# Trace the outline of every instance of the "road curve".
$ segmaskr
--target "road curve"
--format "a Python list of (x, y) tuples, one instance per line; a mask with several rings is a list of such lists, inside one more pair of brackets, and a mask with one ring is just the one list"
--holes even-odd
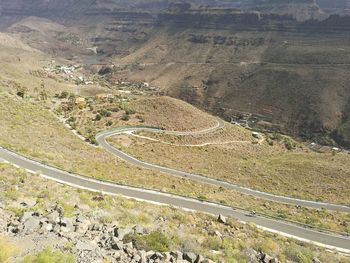
[(119, 150), (109, 144), (106, 140), (109, 137), (115, 135), (140, 130), (145, 130), (155, 132), (162, 132), (168, 134), (184, 135), (195, 134), (202, 134), (214, 131), (223, 127), (224, 127), (224, 122), (220, 119), (215, 127), (201, 131), (193, 132), (177, 132), (173, 131), (169, 132), (153, 128), (141, 127), (122, 127), (105, 131), (96, 135), (96, 140), (101, 147), (123, 160), (134, 165), (148, 169), (154, 169), (164, 173), (170, 174), (178, 177), (182, 177), (204, 183), (215, 185), (239, 192), (240, 193), (251, 195), (255, 197), (281, 203), (296, 205), (318, 209), (326, 209), (330, 210), (350, 213), (350, 207), (348, 206), (305, 200), (289, 197), (277, 195), (256, 190), (219, 180), (207, 177), (202, 175), (194, 174), (170, 168), (148, 163), (135, 158), (130, 155)]
[(8, 150), (0, 147), (0, 159), (22, 168), (30, 172), (37, 173), (44, 177), (58, 182), (64, 184), (79, 188), (111, 195), (121, 195), (126, 197), (153, 203), (167, 205), (190, 210), (203, 212), (215, 215), (221, 214), (225, 216), (229, 216), (243, 222), (252, 223), (265, 230), (277, 233), (303, 241), (313, 243), (317, 245), (336, 250), (345, 253), (350, 254), (350, 237), (320, 232), (307, 228), (305, 228), (285, 222), (259, 216), (253, 217), (247, 216), (247, 211), (236, 209), (222, 205), (164, 193), (151, 190), (146, 190), (141, 188), (131, 187), (116, 184), (97, 180), (66, 172), (28, 159), (22, 156)]

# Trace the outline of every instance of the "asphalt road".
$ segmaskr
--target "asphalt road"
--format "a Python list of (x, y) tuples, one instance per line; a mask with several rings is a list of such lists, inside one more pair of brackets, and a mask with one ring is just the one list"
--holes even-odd
[(28, 159), (24, 157), (0, 147), (0, 161), (1, 159), (32, 172), (37, 173), (47, 178), (70, 186), (113, 195), (121, 195), (126, 197), (153, 203), (168, 205), (184, 209), (208, 213), (216, 215), (220, 214), (234, 218), (243, 222), (256, 224), (259, 227), (272, 232), (276, 232), (280, 234), (333, 249), (350, 254), (350, 238), (348, 237), (319, 232), (306, 228), (284, 222), (258, 216), (254, 217), (248, 216), (246, 211), (238, 210), (225, 206), (208, 202), (202, 202), (194, 199), (177, 196), (154, 191), (120, 185), (96, 180), (69, 173)]
[(182, 171), (149, 163), (137, 159), (117, 149), (109, 144), (105, 139), (109, 137), (118, 134), (139, 130), (144, 130), (156, 132), (162, 132), (168, 134), (175, 134), (179, 135), (192, 134), (201, 134), (210, 132), (224, 127), (224, 122), (220, 120), (216, 126), (206, 130), (195, 132), (174, 132), (162, 131), (150, 128), (124, 127), (105, 131), (97, 134), (96, 139), (99, 145), (111, 153), (123, 160), (132, 164), (148, 169), (154, 169), (164, 173), (170, 174), (175, 176), (182, 177), (197, 181), (204, 183), (207, 183), (223, 187), (245, 194), (251, 195), (255, 197), (281, 203), (296, 205), (318, 209), (325, 209), (350, 213), (350, 207), (346, 206), (328, 203), (304, 200), (300, 199), (277, 195), (272, 194), (244, 187), (223, 181), (196, 174), (189, 173)]

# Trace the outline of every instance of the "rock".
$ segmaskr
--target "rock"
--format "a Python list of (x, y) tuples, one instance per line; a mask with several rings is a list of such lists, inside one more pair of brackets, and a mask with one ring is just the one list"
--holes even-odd
[(142, 250), (141, 250), (139, 251), (138, 252), (139, 256), (141, 257), (141, 261), (139, 262), (143, 263), (146, 263), (147, 261), (146, 251)]
[(59, 212), (55, 210), (56, 211), (54, 211), (50, 213), (46, 216), (48, 220), (49, 223), (59, 223), (60, 221), (60, 216)]
[(149, 251), (147, 252), (146, 253), (146, 258), (149, 259), (156, 253), (153, 251)]
[(278, 259), (267, 254), (262, 252), (261, 252), (257, 254), (257, 258), (260, 263), (280, 263), (280, 261)]
[(256, 262), (258, 257), (258, 252), (255, 250), (251, 248), (247, 248), (249, 249), (244, 250), (244, 253), (246, 257), (248, 262)]
[(19, 221), (22, 223), (23, 223), (29, 219), (30, 218), (31, 218), (33, 213), (31, 212), (24, 212), (22, 216), (21, 216)]
[(321, 263), (321, 262), (318, 258), (314, 257), (312, 260), (313, 263)]
[(170, 255), (176, 259), (177, 260), (183, 259), (183, 253), (179, 251), (172, 251), (174, 252), (170, 252)]
[(97, 224), (91, 224), (88, 228), (89, 231), (101, 231), (101, 226)]
[(124, 244), (124, 252), (129, 255), (133, 255), (134, 248), (132, 242), (128, 242), (130, 243)]
[(141, 235), (145, 234), (146, 230), (145, 232), (145, 229), (140, 226), (137, 225), (133, 227), (133, 230), (135, 234)]
[(88, 231), (89, 227), (91, 224), (92, 223), (88, 220), (87, 220), (83, 222), (77, 222), (75, 228), (75, 232), (82, 234), (84, 234)]
[(220, 238), (224, 237), (223, 236), (219, 231), (216, 231), (214, 232), (215, 236), (216, 236)]
[(98, 72), (99, 75), (106, 75), (112, 73), (112, 71), (113, 71), (111, 67), (107, 66), (103, 66)]
[(32, 232), (36, 231), (40, 229), (40, 220), (38, 218), (34, 217), (30, 217), (29, 219), (25, 221), (23, 225), (24, 225), (24, 229), (28, 232)]
[(79, 215), (76, 216), (76, 222), (79, 223), (83, 223), (87, 221), (87, 219), (83, 216), (79, 214)]
[(44, 233), (47, 232), (51, 232), (53, 229), (53, 225), (50, 223), (45, 222), (47, 221), (42, 221), (41, 219), (40, 223), (41, 227), (40, 228)]
[(199, 255), (198, 256), (195, 262), (196, 263), (203, 263), (205, 259), (203, 256)]
[(82, 251), (92, 251), (96, 249), (96, 246), (94, 244), (80, 241), (77, 241), (76, 245), (75, 246), (76, 249)]
[(185, 260), (186, 260), (191, 263), (195, 263), (197, 258), (197, 255), (191, 252), (186, 252), (188, 253), (184, 253), (183, 258)]
[(137, 263), (141, 262), (141, 256), (137, 254), (133, 256), (132, 260)]
[(24, 198), (24, 200), (20, 202), (20, 206), (27, 208), (31, 208), (35, 206), (37, 203), (35, 199), (26, 198), (25, 200)]
[(117, 226), (114, 230), (114, 236), (118, 238), (120, 240), (122, 240), (126, 235), (131, 233), (132, 231), (129, 229), (122, 229), (118, 227)]
[(265, 254), (264, 261), (263, 259), (264, 263), (275, 263), (273, 260), (275, 259), (271, 256), (267, 254)]
[(156, 260), (157, 259), (162, 260), (164, 257), (164, 255), (158, 252), (154, 253), (154, 254), (151, 258), (151, 259)]
[(124, 244), (116, 238), (114, 236), (111, 240), (111, 248), (115, 250), (123, 250), (124, 248)]
[(72, 219), (64, 218), (62, 218), (60, 224), (62, 233), (63, 232), (74, 232), (75, 228), (73, 224), (73, 223)]
[(220, 214), (218, 218), (218, 222), (223, 223), (221, 224), (226, 224), (227, 220), (225, 216), (224, 218), (224, 216)]
[(62, 217), (63, 217), (64, 213), (64, 208), (57, 204), (54, 208), (54, 211), (58, 212), (59, 216)]

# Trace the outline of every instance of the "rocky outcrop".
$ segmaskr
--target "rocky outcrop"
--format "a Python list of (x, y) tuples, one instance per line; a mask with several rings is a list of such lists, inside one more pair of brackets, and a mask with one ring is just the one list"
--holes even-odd
[[(3, 232), (15, 238), (36, 237), (40, 236), (53, 237), (71, 242), (73, 244), (72, 251), (78, 262), (86, 263), (95, 262), (101, 262), (104, 258), (112, 262), (131, 262), (136, 263), (157, 262), (210, 263), (212, 261), (192, 252), (186, 252), (174, 251), (163, 253), (155, 251), (146, 251), (137, 249), (132, 242), (126, 242), (125, 237), (131, 234), (143, 235), (148, 234), (146, 230), (140, 226), (136, 225), (131, 228), (120, 228), (117, 223), (102, 224), (81, 214), (78, 214), (71, 218), (63, 217), (63, 210), (59, 205), (47, 210), (43, 213), (37, 212), (24, 212), (22, 216), (6, 216), (7, 223)], [(4, 211), (0, 209), (0, 212)]]

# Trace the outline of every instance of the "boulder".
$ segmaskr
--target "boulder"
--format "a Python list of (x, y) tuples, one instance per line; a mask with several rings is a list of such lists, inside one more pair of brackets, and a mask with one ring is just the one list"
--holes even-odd
[(188, 253), (184, 253), (183, 258), (185, 260), (191, 263), (195, 263), (197, 259), (197, 255), (191, 252), (186, 252)]
[(129, 234), (133, 232), (129, 229), (122, 229), (118, 227), (114, 228), (114, 236), (118, 238), (120, 240), (121, 240), (128, 234)]
[(203, 263), (205, 259), (202, 255), (198, 255), (197, 259), (196, 259), (195, 263)]
[(142, 250), (138, 251), (139, 256), (141, 257), (141, 261), (139, 262), (143, 263), (146, 263), (147, 262), (147, 258), (146, 251)]
[(53, 224), (55, 223), (59, 223), (60, 221), (60, 215), (58, 211), (54, 210), (54, 211), (50, 213), (46, 216), (48, 220), (48, 222)]
[(73, 224), (73, 220), (68, 218), (62, 218), (60, 224), (62, 233), (63, 232), (74, 232), (75, 228)]
[(119, 239), (115, 238), (114, 236), (111, 240), (111, 248), (115, 250), (122, 250), (124, 249), (124, 245), (123, 242), (119, 241)]
[(22, 216), (21, 216), (19, 220), (22, 224), (23, 223), (33, 216), (32, 214), (34, 213), (30, 212), (24, 212)]
[(137, 263), (141, 262), (141, 256), (137, 254), (133, 256), (132, 261), (136, 262)]
[(170, 255), (176, 259), (177, 260), (183, 259), (183, 253), (180, 251), (172, 251), (174, 252), (170, 252)]
[(28, 232), (32, 232), (36, 231), (40, 229), (40, 220), (38, 218), (34, 217), (31, 217), (25, 221), (23, 225), (25, 230)]
[(220, 214), (218, 218), (218, 222), (223, 223), (221, 224), (226, 224), (227, 220), (225, 216), (224, 218), (224, 216)]
[(146, 233), (145, 229), (138, 225), (137, 225), (133, 227), (133, 230), (135, 234), (142, 235)]

